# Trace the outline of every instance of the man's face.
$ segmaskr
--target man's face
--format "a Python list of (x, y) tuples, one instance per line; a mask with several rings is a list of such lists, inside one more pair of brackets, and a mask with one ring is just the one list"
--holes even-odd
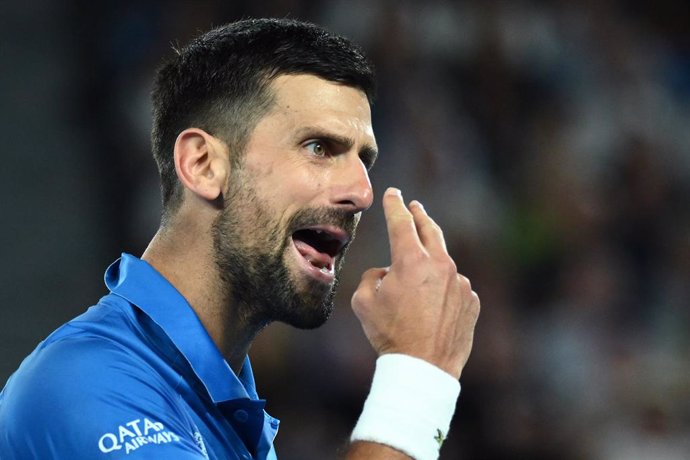
[(277, 320), (303, 328), (318, 327), (332, 312), (334, 291), (345, 251), (352, 239), (362, 211), (371, 206), (373, 195), (367, 171), (375, 159), (376, 149), (368, 100), (359, 90), (309, 75), (278, 76), (271, 85), (275, 95), (275, 106), (257, 125), (248, 142), (239, 165), (233, 168), (222, 213), (214, 224), (214, 241), (217, 266), (223, 279), (232, 291), (232, 300), (239, 303), (250, 321), (267, 322)]

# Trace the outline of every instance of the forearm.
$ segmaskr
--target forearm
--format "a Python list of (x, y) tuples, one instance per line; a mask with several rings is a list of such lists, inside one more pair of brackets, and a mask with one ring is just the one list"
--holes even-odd
[(345, 456), (345, 460), (370, 460), (374, 459), (399, 460), (409, 460), (411, 457), (389, 446), (373, 442), (357, 441), (350, 444)]

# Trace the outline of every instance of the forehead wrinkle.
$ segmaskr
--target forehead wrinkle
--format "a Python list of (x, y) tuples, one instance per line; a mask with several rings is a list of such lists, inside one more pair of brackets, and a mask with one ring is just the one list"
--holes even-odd
[[(270, 89), (276, 97), (274, 109), (285, 112), (302, 112), (306, 110), (313, 110), (314, 108), (332, 110), (338, 110), (340, 103), (322, 105), (324, 101), (328, 101), (335, 97), (351, 100), (355, 98), (353, 110), (357, 113), (355, 123), (360, 123), (365, 119), (370, 121), (371, 114), (370, 107), (366, 94), (359, 89), (342, 83), (335, 82), (310, 74), (286, 74), (275, 77), (270, 83)], [(307, 108), (310, 104), (316, 104), (311, 109)], [(351, 112), (346, 115), (351, 118), (354, 113)], [(285, 90), (288, 86), (291, 90)]]

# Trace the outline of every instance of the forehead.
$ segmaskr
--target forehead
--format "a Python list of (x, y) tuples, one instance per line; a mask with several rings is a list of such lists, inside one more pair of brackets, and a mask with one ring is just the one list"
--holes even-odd
[(299, 128), (307, 125), (335, 131), (339, 134), (357, 138), (363, 143), (375, 144), (371, 118), (371, 112), (369, 102), (364, 92), (356, 88), (308, 74), (299, 74), (295, 75), (282, 75), (275, 78), (271, 83), (270, 87), (274, 97), (274, 105), (266, 116), (286, 124), (286, 128), (292, 127)]

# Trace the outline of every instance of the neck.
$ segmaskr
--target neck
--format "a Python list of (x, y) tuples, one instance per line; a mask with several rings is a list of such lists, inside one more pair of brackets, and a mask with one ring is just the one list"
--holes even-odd
[[(253, 339), (264, 325), (253, 323), (240, 305), (233, 301), (232, 292), (221, 280), (213, 258), (213, 245), (210, 236), (200, 228), (183, 228), (179, 223), (158, 230), (142, 257), (169, 281), (185, 298), (232, 369), (238, 376)], [(186, 226), (199, 227), (193, 223)], [(192, 218), (185, 222), (196, 222)]]

